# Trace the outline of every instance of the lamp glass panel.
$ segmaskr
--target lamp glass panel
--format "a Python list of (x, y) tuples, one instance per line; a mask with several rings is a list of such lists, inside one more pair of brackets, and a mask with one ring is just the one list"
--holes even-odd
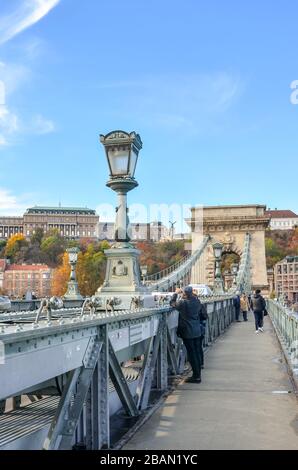
[(220, 258), (222, 254), (222, 247), (219, 245), (215, 245), (214, 248), (214, 253), (216, 258)]
[(237, 274), (238, 270), (238, 265), (233, 265), (232, 268), (232, 272), (233, 274)]
[(116, 148), (110, 148), (112, 149), (108, 149), (108, 156), (111, 169), (112, 172), (112, 176), (128, 175), (128, 166), (129, 150), (118, 149)]
[(130, 160), (130, 164), (129, 173), (131, 177), (133, 177), (135, 172), (136, 166), (138, 156), (132, 149), (131, 151)]
[(71, 252), (69, 254), (69, 260), (71, 263), (75, 263), (77, 260), (77, 253)]
[(141, 266), (141, 271), (143, 276), (146, 276), (147, 274), (147, 266)]

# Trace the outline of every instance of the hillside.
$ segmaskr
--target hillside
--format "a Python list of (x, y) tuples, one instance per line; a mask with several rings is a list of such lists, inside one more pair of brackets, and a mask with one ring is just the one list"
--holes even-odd
[(267, 267), (271, 268), (278, 262), (284, 258), (288, 255), (298, 255), (298, 227), (294, 230), (268, 230), (266, 233), (266, 251)]

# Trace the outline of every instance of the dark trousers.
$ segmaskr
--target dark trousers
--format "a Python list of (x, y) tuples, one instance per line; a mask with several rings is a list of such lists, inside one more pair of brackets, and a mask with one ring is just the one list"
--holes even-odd
[(189, 361), (193, 371), (193, 377), (197, 379), (201, 379), (201, 350), (202, 344), (201, 346), (202, 341), (200, 336), (197, 338), (189, 339), (183, 338), (183, 342), (186, 348), (188, 357), (188, 361)]
[(235, 311), (236, 321), (238, 321), (240, 316), (240, 308), (239, 307), (235, 307)]
[(261, 312), (254, 311), (255, 320), (256, 330), (258, 330), (258, 328), (262, 328), (264, 323), (264, 314), (265, 313)]
[(243, 317), (244, 321), (248, 321), (248, 312), (246, 311), (241, 312), (243, 313)]

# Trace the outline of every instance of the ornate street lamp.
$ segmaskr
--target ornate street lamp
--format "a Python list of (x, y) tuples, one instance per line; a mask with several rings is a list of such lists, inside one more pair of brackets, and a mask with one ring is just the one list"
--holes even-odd
[(128, 133), (121, 131), (114, 131), (108, 134), (100, 136), (100, 141), (104, 146), (110, 171), (110, 179), (106, 185), (116, 192), (118, 196), (118, 205), (116, 209), (115, 238), (116, 242), (129, 242), (130, 238), (128, 231), (129, 222), (127, 212), (127, 193), (139, 185), (134, 177), (139, 152), (142, 148), (142, 142), (140, 136), (134, 132)]
[(214, 243), (213, 246), (214, 255), (215, 259), (215, 274), (214, 289), (216, 293), (223, 293), (224, 291), (224, 283), (221, 272), (221, 261), (223, 250), (223, 245), (220, 243)]
[(146, 277), (148, 272), (148, 266), (146, 265), (141, 265), (140, 267), (142, 276), (143, 284), (145, 284)]
[(236, 286), (237, 284), (237, 276), (239, 267), (238, 264), (235, 263), (231, 265), (231, 272), (233, 276), (233, 286)]
[(106, 276), (102, 287), (98, 289), (97, 294), (100, 298), (104, 306), (113, 299), (114, 306), (118, 309), (132, 309), (132, 304), (140, 306), (149, 307), (154, 307), (154, 299), (145, 286), (141, 282), (139, 259), (140, 252), (130, 243), (129, 222), (127, 204), (127, 193), (139, 185), (134, 177), (139, 152), (142, 148), (142, 142), (140, 136), (134, 132), (129, 133), (119, 130), (110, 132), (106, 135), (100, 135), (100, 141), (104, 147), (110, 172), (110, 178), (106, 184), (110, 188), (116, 192), (118, 197), (118, 204), (116, 210), (115, 235), (115, 243), (110, 250), (104, 250), (107, 258)]
[(71, 268), (70, 278), (68, 282), (68, 285), (66, 294), (64, 295), (64, 299), (69, 300), (82, 300), (83, 298), (80, 294), (77, 281), (76, 278), (76, 267), (78, 256), (78, 254), (80, 250), (76, 247), (74, 247), (66, 249), (66, 253), (67, 252), (69, 257), (69, 261)]
[(215, 258), (220, 260), (222, 256), (223, 249), (223, 245), (222, 244), (217, 242), (218, 243), (214, 243), (213, 246), (214, 254)]
[(170, 230), (171, 238), (172, 242), (174, 238), (175, 229), (174, 225), (178, 222), (174, 221), (175, 222), (169, 221), (171, 227)]

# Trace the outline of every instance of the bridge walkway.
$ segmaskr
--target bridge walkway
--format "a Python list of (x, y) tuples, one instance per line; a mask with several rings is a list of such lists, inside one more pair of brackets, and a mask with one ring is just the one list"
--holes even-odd
[(287, 450), (298, 449), (298, 414), (297, 397), (287, 371), (286, 364), (269, 318), (265, 318), (265, 333), (256, 336), (252, 313), (248, 323), (234, 323), (224, 335), (211, 347), (206, 356), (206, 368), (203, 372), (203, 381), (201, 385), (181, 383), (177, 388), (126, 445), (123, 449), (162, 450), (252, 450)]

